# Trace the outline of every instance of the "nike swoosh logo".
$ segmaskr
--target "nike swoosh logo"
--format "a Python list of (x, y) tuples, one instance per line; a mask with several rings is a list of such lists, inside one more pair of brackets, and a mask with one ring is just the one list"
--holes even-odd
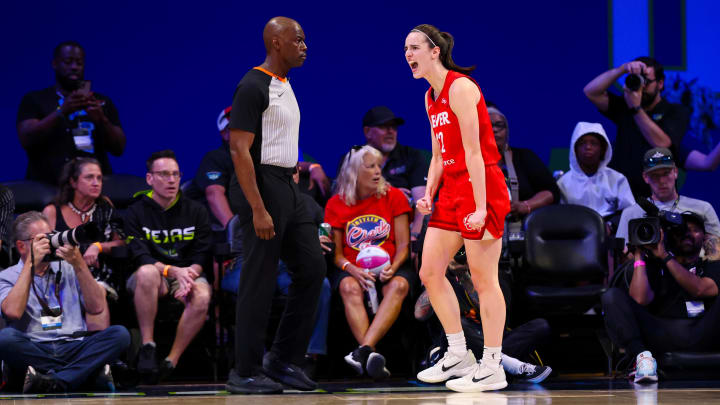
[(278, 94), (278, 98), (279, 98), (286, 92), (282, 91), (284, 92)]
[(472, 381), (474, 383), (476, 383), (482, 381), (490, 377), (492, 375), (490, 374), (478, 379), (474, 378), (473, 376)]
[(461, 363), (462, 362), (458, 362), (446, 368), (443, 364), (443, 366), (441, 366), (442, 372), (445, 372)]

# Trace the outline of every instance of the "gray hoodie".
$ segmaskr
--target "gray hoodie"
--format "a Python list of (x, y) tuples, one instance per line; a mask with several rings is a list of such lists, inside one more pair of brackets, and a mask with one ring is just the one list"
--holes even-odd
[[(635, 203), (629, 184), (625, 176), (607, 166), (612, 156), (612, 147), (602, 125), (598, 123), (578, 122), (573, 132), (571, 139), (569, 157), (570, 170), (557, 180), (562, 194), (562, 203), (582, 205), (594, 209), (602, 216), (614, 214)], [(591, 133), (601, 135), (607, 144), (606, 153), (595, 174), (591, 176), (585, 174), (578, 163), (575, 151), (575, 145), (582, 136)]]

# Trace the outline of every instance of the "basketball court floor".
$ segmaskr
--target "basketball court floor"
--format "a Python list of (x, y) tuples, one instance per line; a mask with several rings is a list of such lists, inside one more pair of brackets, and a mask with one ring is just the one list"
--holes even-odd
[(283, 395), (255, 396), (229, 395), (222, 385), (207, 384), (150, 386), (140, 386), (131, 391), (122, 391), (112, 394), (99, 394), (81, 393), (62, 395), (24, 395), (0, 394), (1, 403), (28, 404), (36, 405), (45, 404), (152, 404), (213, 405), (217, 404), (314, 405), (335, 404), (358, 405), (540, 405), (559, 404), (608, 405), (631, 404), (635, 405), (666, 404), (720, 404), (720, 381), (672, 381), (651, 385), (637, 386), (625, 380), (613, 380), (605, 378), (553, 380), (540, 384), (512, 384), (503, 391), (469, 394), (453, 393), (442, 386), (420, 384), (415, 381), (396, 381), (380, 384), (364, 381), (321, 383), (321, 388), (313, 392), (286, 391)]

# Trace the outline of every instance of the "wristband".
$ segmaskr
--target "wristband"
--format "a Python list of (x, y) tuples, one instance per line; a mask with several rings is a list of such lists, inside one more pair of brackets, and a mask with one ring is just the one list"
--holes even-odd
[(167, 278), (168, 276), (168, 272), (171, 266), (169, 265), (165, 265), (165, 266), (162, 273), (164, 278)]
[(345, 262), (341, 267), (342, 271), (345, 271), (347, 267), (347, 266), (351, 264), (351, 263), (349, 260)]
[(630, 110), (632, 115), (636, 115), (642, 108), (641, 106), (637, 106), (635, 107), (631, 107)]
[(315, 168), (320, 167), (322, 166), (318, 163), (312, 163), (308, 168), (308, 172), (310, 172)]
[(668, 262), (676, 257), (674, 255), (672, 252), (667, 252), (667, 256), (662, 261), (664, 266), (667, 266)]
[(97, 247), (99, 251), (99, 253), (102, 253), (103, 249), (101, 243), (99, 242), (94, 242), (93, 245), (97, 246)]
[(634, 263), (633, 267), (635, 268), (642, 267), (640, 266), (645, 267), (646, 265), (646, 263), (642, 260), (636, 260)]

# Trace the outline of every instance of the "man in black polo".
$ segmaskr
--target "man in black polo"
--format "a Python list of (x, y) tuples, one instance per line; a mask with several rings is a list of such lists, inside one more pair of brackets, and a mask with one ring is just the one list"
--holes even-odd
[[(404, 119), (397, 117), (387, 106), (374, 106), (363, 116), (363, 130), (367, 144), (379, 150), (383, 155), (383, 164), (382, 175), (391, 185), (403, 191), (412, 203), (423, 197), (425, 193), (426, 180), (429, 157), (424, 156), (420, 150), (397, 143), (398, 127), (404, 123)], [(423, 215), (416, 211), (411, 226), (411, 239), (415, 241), (422, 228)]]
[(44, 89), (30, 92), (23, 97), (18, 110), (17, 121), (17, 129), (20, 142), (28, 155), (27, 179), (56, 184), (62, 168), (66, 162), (77, 156), (88, 156), (96, 158), (100, 162), (104, 175), (112, 172), (107, 153), (118, 156), (123, 153), (126, 141), (125, 135), (119, 121), (118, 112), (109, 97), (90, 91), (90, 82), (84, 80), (85, 51), (77, 42), (67, 41), (59, 44), (54, 51), (52, 65), (55, 72), (56, 83), (52, 86)]
[[(636, 198), (650, 196), (650, 189), (643, 179), (642, 157), (649, 149), (660, 147), (669, 148), (676, 156), (689, 123), (689, 114), (683, 106), (670, 103), (661, 96), (665, 79), (663, 66), (651, 57), (639, 57), (634, 60), (605, 72), (598, 76), (585, 86), (584, 93), (600, 112), (614, 122), (617, 127), (617, 134), (613, 148), (613, 154), (609, 166), (626, 176)], [(635, 91), (624, 87), (622, 97), (607, 90), (624, 74), (633, 74), (642, 78), (640, 87)]]
[[(237, 180), (230, 185), (230, 201), (233, 212), (238, 213), (242, 226), (244, 265), (240, 277), (236, 305), (235, 364), (225, 388), (232, 393), (277, 393), (283, 391), (281, 383), (300, 390), (314, 390), (318, 385), (306, 376), (300, 367), (312, 333), (316, 309), (326, 271), (326, 265), (317, 239), (318, 230), (292, 177), (298, 161), (299, 108), (287, 76), (289, 69), (303, 65), (306, 55), (305, 33), (297, 22), (284, 17), (274, 17), (266, 25), (262, 34), (267, 54), (265, 62), (246, 73), (236, 88), (230, 120), (230, 147)], [(264, 344), (271, 303), (275, 290), (278, 262), (281, 257), (288, 266), (292, 281), (288, 294), (287, 303), (271, 348), (264, 357)]]

